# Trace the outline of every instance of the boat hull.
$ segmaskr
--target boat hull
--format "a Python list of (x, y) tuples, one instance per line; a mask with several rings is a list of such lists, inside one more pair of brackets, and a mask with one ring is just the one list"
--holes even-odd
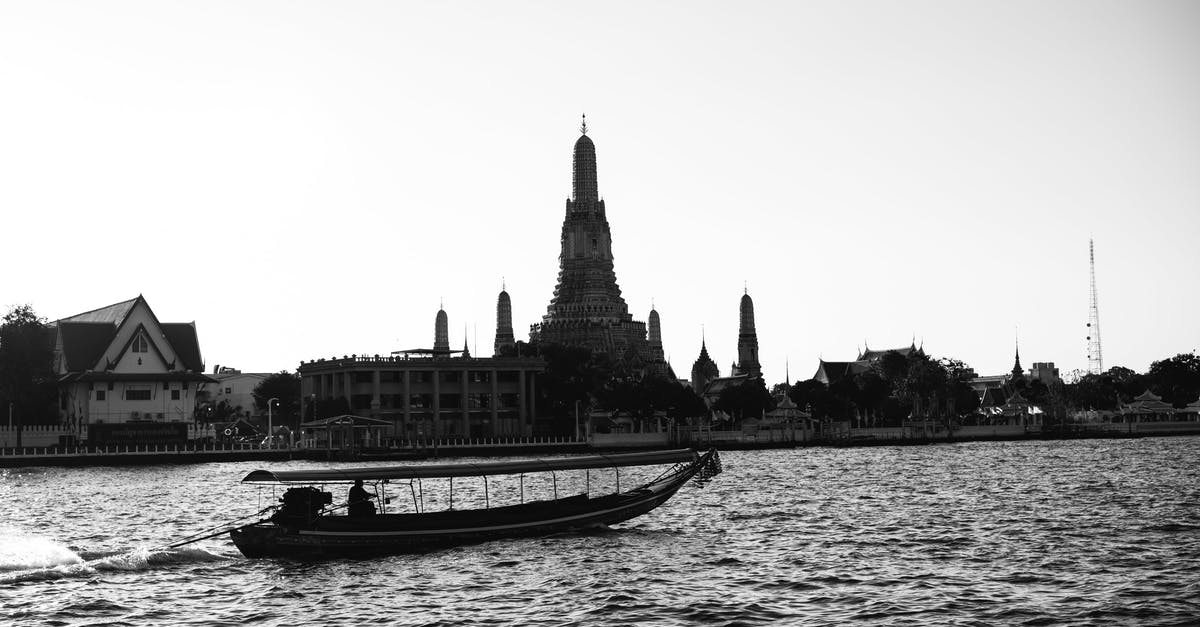
[(703, 466), (703, 459), (673, 474), (629, 492), (592, 498), (582, 495), (556, 500), (490, 509), (440, 512), (424, 514), (396, 514), (358, 517), (342, 516), (321, 516), (308, 523), (267, 522), (239, 528), (230, 532), (232, 541), (245, 556), (252, 558), (281, 557), (299, 559), (323, 559), (419, 552), (441, 547), (475, 543), (502, 538), (541, 536), (556, 533), (602, 528), (640, 516), (662, 505)]

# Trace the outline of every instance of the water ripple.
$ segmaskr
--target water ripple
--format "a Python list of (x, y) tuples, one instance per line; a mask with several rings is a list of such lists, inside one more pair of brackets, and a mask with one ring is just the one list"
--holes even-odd
[(852, 622), (867, 625), (1080, 625), (1191, 624), (1200, 608), (1200, 438), (978, 443), (920, 447), (725, 452), (725, 472), (702, 489), (689, 485), (667, 506), (615, 529), (497, 542), (414, 555), (316, 563), (244, 559), (222, 538), (174, 550), (154, 549), (175, 538), (262, 508), (262, 499), (234, 484), (253, 464), (230, 463), (183, 467), (7, 470), (0, 473), (0, 497), (10, 506), (0, 536), (0, 623), (31, 625), (115, 624), (208, 626), (241, 623), (272, 626), (315, 622), (352, 625), (836, 625)]

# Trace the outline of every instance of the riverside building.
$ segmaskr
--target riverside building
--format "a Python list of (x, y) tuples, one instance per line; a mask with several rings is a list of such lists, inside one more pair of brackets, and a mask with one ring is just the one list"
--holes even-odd
[(64, 424), (84, 437), (97, 441), (102, 433), (114, 431), (113, 424), (138, 423), (137, 430), (147, 433), (157, 430), (146, 423), (185, 425), (192, 422), (198, 389), (217, 380), (205, 375), (195, 323), (161, 323), (144, 298), (139, 297), (58, 320), (48, 325), (54, 337), (54, 371), (58, 376), (59, 408)]
[[(303, 398), (314, 407), (342, 397), (353, 414), (385, 420), (393, 426), (388, 436), (404, 439), (453, 438), (477, 438), (533, 435), (537, 409), (535, 401), (539, 376), (546, 368), (541, 358), (517, 356), (472, 357), (468, 350), (449, 350), (447, 314), (439, 309), (435, 322), (435, 347), (398, 351), (390, 355), (354, 355), (303, 362), (298, 369)], [(508, 294), (503, 291), (498, 306), (498, 323), (505, 324)]]

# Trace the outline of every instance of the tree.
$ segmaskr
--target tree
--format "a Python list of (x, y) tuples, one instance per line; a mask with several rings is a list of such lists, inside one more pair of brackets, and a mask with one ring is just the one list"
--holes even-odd
[(1076, 382), (1065, 386), (1065, 395), (1069, 404), (1077, 409), (1098, 410), (1111, 410), (1117, 408), (1119, 397), (1119, 392), (1112, 376), (1106, 373), (1100, 374), (1089, 373), (1083, 376)]
[(1172, 403), (1176, 408), (1181, 408), (1200, 397), (1200, 357), (1194, 353), (1182, 353), (1170, 358), (1153, 362), (1146, 375), (1149, 386), (1155, 393), (1163, 397), (1164, 401)]
[(540, 397), (538, 401), (539, 412), (551, 415), (555, 420), (551, 428), (555, 434), (573, 433), (574, 418), (577, 405), (581, 411), (599, 398), (606, 385), (612, 380), (613, 366), (605, 352), (594, 353), (585, 347), (547, 344), (535, 347), (546, 362), (546, 370), (538, 379), (538, 389)]
[(13, 307), (4, 317), (0, 329), (0, 394), (6, 405), (12, 402), (14, 415), (23, 423), (54, 423), (58, 417), (55, 408), (56, 384), (53, 372), (53, 339), (45, 324), (45, 320), (38, 317), (31, 306), (27, 304)]
[(938, 359), (938, 361), (946, 372), (948, 388), (947, 397), (952, 404), (952, 413), (957, 416), (966, 416), (972, 414), (978, 409), (980, 402), (979, 396), (971, 386), (970, 381), (976, 377), (975, 370), (960, 360), (949, 358)]
[(268, 399), (277, 398), (277, 403), (271, 411), (274, 424), (299, 425), (301, 382), (299, 374), (286, 371), (281, 371), (265, 377), (252, 391), (256, 408), (266, 411)]
[(815, 417), (829, 417), (832, 403), (828, 387), (822, 382), (815, 379), (809, 380), (796, 382), (789, 392), (789, 397), (800, 409), (810, 413)]
[(1125, 403), (1131, 402), (1133, 398), (1145, 391), (1148, 387), (1145, 376), (1125, 367), (1119, 366), (1113, 366), (1106, 373), (1111, 380), (1120, 397), (1121, 401)]
[(760, 418), (764, 412), (774, 409), (776, 403), (767, 390), (764, 381), (760, 378), (754, 378), (722, 390), (717, 400), (714, 404), (714, 408), (724, 412), (737, 419), (752, 418)]

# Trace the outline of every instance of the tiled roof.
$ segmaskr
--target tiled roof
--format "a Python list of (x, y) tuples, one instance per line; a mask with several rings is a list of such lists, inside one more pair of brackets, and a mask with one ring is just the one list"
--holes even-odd
[[(66, 370), (70, 372), (80, 372), (89, 370), (97, 366), (99, 359), (110, 345), (119, 329), (137, 303), (144, 300), (142, 295), (130, 300), (58, 320), (55, 324), (61, 332), (63, 361)], [(196, 330), (193, 323), (158, 323), (177, 356), (178, 360), (174, 367), (197, 372), (203, 372), (203, 362), (200, 352)]]
[(917, 352), (920, 350), (914, 345), (907, 347), (890, 349), (874, 350), (867, 348), (859, 355), (859, 360), (872, 360), (879, 359), (889, 352), (896, 352), (903, 356), (907, 356), (911, 353)]
[[(830, 362), (821, 360), (817, 373), (812, 378), (825, 381), (830, 384), (843, 378), (867, 371), (871, 367), (869, 362), (865, 361), (837, 362)], [(824, 374), (824, 379), (822, 379), (822, 374)]]
[(204, 365), (201, 357), (196, 329), (193, 323), (161, 323), (160, 326), (181, 362), (176, 365), (195, 372), (200, 372), (204, 371)]
[(102, 322), (117, 325), (126, 317), (135, 304), (141, 297), (139, 297), (97, 309), (61, 319), (59, 322)]
[(61, 335), (65, 366), (68, 371), (76, 372), (92, 369), (105, 349), (109, 346), (116, 332), (116, 324), (109, 322), (60, 322), (59, 327)]

